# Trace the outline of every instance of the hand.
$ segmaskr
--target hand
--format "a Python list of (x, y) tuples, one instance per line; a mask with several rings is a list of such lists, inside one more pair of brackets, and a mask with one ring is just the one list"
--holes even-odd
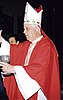
[(12, 44), (16, 44), (16, 40), (15, 37), (10, 37), (9, 39), (9, 43)]
[(0, 62), (0, 69), (2, 69), (3, 73), (9, 75), (7, 74), (15, 73), (14, 66), (13, 66), (9, 64), (4, 62)]

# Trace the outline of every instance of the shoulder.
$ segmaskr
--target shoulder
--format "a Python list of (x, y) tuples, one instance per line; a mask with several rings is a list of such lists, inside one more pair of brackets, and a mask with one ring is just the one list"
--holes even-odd
[(17, 44), (11, 44), (11, 47), (14, 48), (23, 48), (24, 47), (25, 48), (28, 44), (29, 46), (29, 42), (27, 41), (23, 41), (25, 42), (20, 43), (16, 45)]
[(39, 47), (42, 48), (46, 49), (47, 51), (47, 49), (52, 50), (57, 52), (57, 50), (55, 45), (52, 40), (46, 37), (43, 37), (39, 43)]

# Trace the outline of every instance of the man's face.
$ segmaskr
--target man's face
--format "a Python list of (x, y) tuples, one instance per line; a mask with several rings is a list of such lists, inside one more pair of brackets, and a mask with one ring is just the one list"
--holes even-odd
[(36, 34), (37, 36), (36, 31), (36, 27), (30, 24), (24, 24), (24, 33), (28, 41), (29, 40), (31, 42), (35, 40), (36, 38)]

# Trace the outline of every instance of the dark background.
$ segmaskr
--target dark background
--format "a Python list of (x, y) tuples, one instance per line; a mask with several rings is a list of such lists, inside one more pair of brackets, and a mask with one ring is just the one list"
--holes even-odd
[(55, 2), (55, 0), (0, 0), (0, 24), (3, 30), (3, 35), (6, 40), (8, 40), (8, 39), (10, 35), (14, 35), (17, 36), (17, 40), (19, 40), (21, 42), (25, 40), (25, 36), (21, 33), (23, 33), (23, 24), (24, 12), (26, 1), (28, 1), (34, 8), (36, 7), (38, 8), (40, 4), (43, 6), (43, 10), (42, 23), (42, 28), (45, 32), (52, 40), (55, 44), (59, 55), (59, 63), (60, 67), (59, 65), (60, 73), (60, 81), (62, 85), (63, 83), (63, 77), (62, 79), (63, 73), (63, 12), (62, 8), (63, 10), (62, 2), (59, 1)]

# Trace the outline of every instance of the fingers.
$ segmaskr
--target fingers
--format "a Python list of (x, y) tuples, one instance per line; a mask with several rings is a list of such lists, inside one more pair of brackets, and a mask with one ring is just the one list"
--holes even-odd
[(3, 69), (1, 70), (5, 73), (10, 73), (8, 74), (15, 73), (14, 68), (15, 67), (9, 64), (4, 62), (0, 62), (0, 66), (1, 64), (0, 69)]
[(8, 75), (11, 74), (7, 71), (8, 69), (8, 67), (4, 66), (3, 65), (0, 69), (1, 69), (2, 75)]
[(1, 65), (7, 64), (4, 62), (0, 62)]
[(2, 69), (3, 65), (1, 63), (0, 65), (0, 69)]
[(2, 68), (4, 66), (0, 64), (0, 68)]
[(5, 67), (4, 66), (1, 68), (4, 73), (5, 71)]
[(9, 66), (9, 64), (4, 62), (0, 62), (0, 66)]
[(0, 70), (1, 68), (2, 72), (6, 72), (8, 68), (7, 67), (5, 62), (0, 62)]
[(0, 70), (2, 74), (6, 72), (5, 71), (3, 67), (3, 65), (0, 69)]
[(8, 74), (5, 72), (6, 73), (2, 72), (0, 73), (3, 75), (10, 75)]
[(5, 67), (4, 66), (0, 66), (0, 68), (2, 71), (3, 73), (5, 71)]

